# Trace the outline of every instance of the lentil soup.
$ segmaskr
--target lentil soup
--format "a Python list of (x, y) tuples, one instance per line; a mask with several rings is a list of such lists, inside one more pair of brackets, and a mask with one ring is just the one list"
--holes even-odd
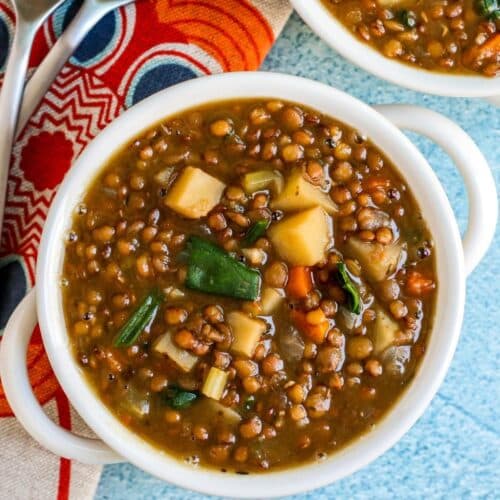
[(500, 72), (500, 2), (496, 0), (321, 0), (336, 18), (362, 41), (370, 45), (387, 57), (393, 59), (429, 70), (459, 74), (479, 74), (491, 77), (497, 76)]
[(67, 239), (62, 284), (66, 322), (77, 361), (97, 394), (122, 423), (150, 442), (187, 462), (242, 473), (272, 470), (323, 458), (372, 428), (392, 406), (414, 377), (432, 327), (436, 289), (436, 273), (432, 239), (412, 194), (392, 163), (361, 133), (312, 109), (278, 100), (256, 99), (212, 103), (168, 118), (121, 149), (100, 172), (77, 207)]

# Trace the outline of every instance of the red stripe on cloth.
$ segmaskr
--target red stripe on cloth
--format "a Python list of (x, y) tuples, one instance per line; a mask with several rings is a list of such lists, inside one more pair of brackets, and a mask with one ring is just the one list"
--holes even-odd
[[(65, 458), (60, 459), (59, 475), (57, 500), (69, 500), (69, 495), (71, 475), (71, 461)], [(55, 396), (59, 418), (59, 422), (61, 426), (69, 430), (71, 429), (71, 418), (69, 402), (64, 392), (60, 389)]]

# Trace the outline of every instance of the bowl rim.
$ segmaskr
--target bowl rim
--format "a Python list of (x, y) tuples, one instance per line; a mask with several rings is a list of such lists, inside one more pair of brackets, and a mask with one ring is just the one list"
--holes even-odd
[[(85, 149), (65, 177), (51, 206), (44, 228), (39, 251), (37, 271), (37, 309), (43, 341), (50, 361), (56, 375), (73, 406), (91, 428), (113, 449), (132, 463), (157, 477), (188, 489), (216, 495), (246, 498), (283, 496), (327, 485), (362, 468), (393, 446), (411, 427), (425, 410), (443, 380), (454, 353), (460, 332), (465, 300), (465, 276), (462, 247), (458, 228), (444, 190), (424, 157), (402, 132), (375, 110), (345, 93), (323, 84), (302, 78), (277, 73), (243, 72), (202, 77), (179, 84), (155, 94), (129, 109), (104, 129)], [(434, 325), (426, 355), (414, 380), (376, 428), (322, 461), (267, 473), (247, 475), (227, 474), (204, 468), (194, 468), (159, 450), (121, 424), (94, 393), (74, 359), (65, 325), (61, 299), (60, 276), (65, 240), (73, 212), (87, 186), (115, 152), (143, 131), (171, 115), (203, 103), (220, 100), (230, 98), (279, 98), (300, 103), (319, 110), (361, 130), (395, 162), (406, 181), (414, 183), (413, 193), (429, 225), (435, 241), (439, 285)]]
[(387, 58), (368, 44), (362, 42), (331, 14), (321, 0), (290, 0), (292, 5), (303, 20), (318, 36), (346, 59), (368, 72), (380, 78), (403, 87), (413, 90), (438, 95), (452, 97), (500, 97), (500, 77), (487, 77), (471, 75), (460, 75), (440, 73), (414, 67), (398, 61)]

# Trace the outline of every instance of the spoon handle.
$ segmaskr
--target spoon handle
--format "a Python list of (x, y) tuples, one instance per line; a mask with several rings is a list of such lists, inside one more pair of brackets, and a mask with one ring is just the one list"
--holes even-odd
[(97, 2), (93, 0), (86, 0), (70, 24), (59, 38), (31, 77), (26, 87), (18, 124), (16, 136), (21, 132), (61, 69), (83, 40), (86, 35), (101, 18), (115, 7), (112, 2)]
[(14, 140), (20, 104), (22, 97), (31, 48), (36, 31), (36, 26), (32, 23), (21, 21), (17, 24), (0, 94), (0, 117), (2, 121), (2, 127), (0, 139), (0, 234), (3, 221), (7, 189), (7, 185), (11, 155), (12, 147)]

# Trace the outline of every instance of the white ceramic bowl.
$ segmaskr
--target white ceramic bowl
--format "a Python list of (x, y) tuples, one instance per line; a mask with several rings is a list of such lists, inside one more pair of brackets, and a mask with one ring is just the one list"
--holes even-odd
[[(493, 179), (484, 158), (469, 137), (456, 125), (437, 113), (411, 106), (386, 106), (375, 110), (346, 94), (319, 83), (287, 75), (266, 73), (234, 73), (196, 79), (170, 88), (148, 98), (124, 113), (104, 130), (84, 151), (66, 176), (51, 207), (44, 229), (38, 260), (36, 292), (32, 291), (16, 310), (5, 330), (0, 353), (1, 374), (5, 392), (15, 414), (27, 430), (42, 444), (57, 454), (82, 461), (103, 463), (127, 460), (158, 477), (186, 488), (229, 497), (270, 497), (296, 493), (330, 483), (359, 469), (390, 448), (420, 417), (436, 392), (450, 364), (460, 332), (464, 303), (466, 276), (480, 260), (491, 241), (496, 221), (496, 194)], [(150, 126), (169, 115), (222, 97), (227, 98), (254, 97), (274, 97), (303, 103), (362, 131), (382, 149), (400, 170), (416, 197), (435, 240), (438, 278), (437, 312), (426, 355), (413, 382), (390, 412), (372, 431), (320, 463), (310, 463), (287, 470), (247, 476), (229, 474), (187, 465), (153, 447), (121, 424), (92, 391), (73, 357), (63, 315), (60, 282), (66, 236), (73, 211), (92, 179), (115, 151)], [(27, 343), (38, 316), (44, 344), (55, 373), (71, 403), (102, 441), (84, 439), (59, 428), (47, 418), (35, 400), (28, 383), (25, 364)], [(469, 195), (469, 225), (463, 246), (452, 210), (441, 185), (423, 156), (391, 121), (401, 126), (426, 134), (442, 145), (455, 160), (465, 179)]]
[(500, 77), (493, 78), (465, 75), (454, 75), (427, 71), (387, 58), (369, 45), (361, 41), (330, 13), (321, 0), (291, 0), (293, 7), (314, 32), (345, 58), (369, 72), (379, 77), (404, 87), (423, 92), (454, 97), (493, 97), (492, 101), (500, 106)]

